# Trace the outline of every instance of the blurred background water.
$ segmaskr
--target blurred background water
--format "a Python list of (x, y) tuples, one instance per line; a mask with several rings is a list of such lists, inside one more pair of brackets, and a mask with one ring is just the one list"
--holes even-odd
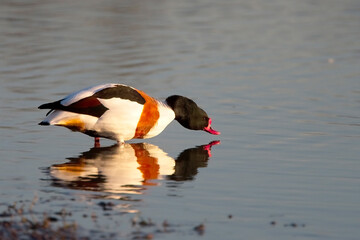
[[(73, 213), (73, 218), (85, 229), (125, 233), (131, 217), (136, 214), (158, 221), (166, 220), (178, 226), (175, 232), (165, 235), (157, 234), (156, 238), (177, 239), (184, 237), (198, 239), (198, 235), (192, 231), (192, 226), (204, 222), (206, 239), (358, 239), (360, 232), (360, 114), (360, 2), (356, 0), (297, 1), (291, 0), (162, 1), (158, 0), (50, 1), (35, 0), (31, 1), (1, 1), (0, 14), (0, 150), (1, 166), (0, 171), (1, 207), (20, 199), (39, 198), (39, 210), (56, 211), (64, 207)], [(222, 132), (220, 136), (188, 131), (175, 122), (156, 138), (145, 141), (145, 145), (128, 145), (122, 150), (106, 139), (102, 144), (111, 147), (92, 154), (92, 138), (60, 128), (37, 126), (46, 113), (37, 109), (40, 104), (60, 99), (73, 91), (88, 86), (108, 82), (117, 82), (130, 85), (162, 100), (172, 94), (186, 95), (194, 100), (212, 116), (214, 128)], [(140, 152), (156, 162), (149, 169), (165, 167), (166, 171), (156, 170), (147, 182), (138, 153)], [(105, 198), (117, 206), (110, 219), (103, 214), (97, 203)], [(109, 174), (105, 171), (122, 163), (112, 163), (110, 159), (119, 161), (126, 165), (123, 170), (132, 169), (135, 175)], [(83, 217), (83, 212), (99, 214), (98, 226)], [(201, 149), (216, 139), (222, 143), (212, 147), (211, 154)], [(70, 163), (70, 177), (59, 174)], [(84, 174), (80, 176), (71, 175), (80, 169)], [(125, 177), (132, 176), (127, 186)], [(181, 175), (187, 168), (191, 173)], [(103, 164), (109, 158), (109, 165)]]

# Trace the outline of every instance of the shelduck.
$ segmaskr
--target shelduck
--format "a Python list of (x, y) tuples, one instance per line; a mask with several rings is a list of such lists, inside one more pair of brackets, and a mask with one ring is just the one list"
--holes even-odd
[(206, 112), (202, 109), (192, 100), (183, 96), (175, 95), (169, 97), (163, 102), (151, 97), (142, 91), (126, 85), (114, 83), (108, 83), (89, 87), (73, 93), (62, 99), (57, 101), (41, 105), (38, 109), (50, 109), (45, 118), (39, 125), (51, 125), (62, 126), (74, 131), (83, 133), (95, 138), (95, 143), (99, 143), (99, 138), (106, 138), (115, 140), (120, 143), (132, 139), (142, 139), (154, 137), (161, 133), (170, 122), (175, 119), (185, 128), (193, 130), (202, 130), (212, 134), (219, 135), (220, 133), (211, 127), (212, 120), (208, 116)]

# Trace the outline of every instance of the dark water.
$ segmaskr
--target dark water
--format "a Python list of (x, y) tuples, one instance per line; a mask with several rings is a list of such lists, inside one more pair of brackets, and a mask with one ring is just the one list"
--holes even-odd
[[(357, 239), (360, 233), (360, 106), (360, 1), (322, 1), (203, 1), (90, 1), (2, 1), (0, 11), (0, 142), (1, 167), (0, 172), (0, 209), (18, 200), (31, 201), (36, 198), (35, 210), (39, 213), (45, 211), (51, 214), (64, 209), (72, 213), (69, 221), (76, 221), (82, 234), (88, 236), (92, 230), (98, 233), (114, 233), (116, 237), (133, 238), (131, 219), (150, 218), (158, 225), (141, 231), (151, 232), (155, 239), (203, 238), (210, 239)], [(174, 122), (157, 138), (119, 146), (108, 140), (102, 141), (102, 149), (92, 149), (92, 138), (60, 128), (37, 126), (46, 113), (37, 109), (40, 104), (61, 98), (71, 92), (87, 86), (107, 82), (118, 82), (134, 86), (161, 100), (172, 94), (181, 94), (192, 98), (210, 114), (214, 128), (222, 132), (220, 136), (188, 131)], [(161, 234), (157, 230), (166, 219), (173, 230)], [(205, 232), (194, 231), (193, 227), (203, 223)], [(217, 140), (222, 142), (209, 149), (208, 144)], [(108, 212), (101, 207), (103, 203), (110, 204)]]

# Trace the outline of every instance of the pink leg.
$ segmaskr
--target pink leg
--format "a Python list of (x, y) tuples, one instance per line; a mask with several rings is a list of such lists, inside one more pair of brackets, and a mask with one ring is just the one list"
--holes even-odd
[(99, 137), (95, 137), (94, 140), (94, 148), (99, 148), (100, 146), (100, 138)]

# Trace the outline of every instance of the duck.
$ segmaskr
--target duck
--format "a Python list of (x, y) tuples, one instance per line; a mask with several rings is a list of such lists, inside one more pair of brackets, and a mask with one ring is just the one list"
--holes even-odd
[(214, 135), (218, 135), (221, 133), (212, 128), (212, 120), (205, 111), (196, 104), (192, 99), (178, 95), (172, 95), (167, 97), (165, 101), (161, 101), (154, 98), (142, 91), (127, 85), (116, 83), (107, 83), (88, 87), (70, 94), (64, 98), (53, 102), (43, 104), (38, 107), (40, 109), (50, 109), (44, 120), (39, 123), (39, 125), (46, 126), (52, 125), (65, 127), (73, 131), (82, 133), (94, 138), (95, 145), (99, 146), (100, 142), (100, 138), (112, 139), (120, 143), (133, 139), (145, 139), (154, 137), (158, 135), (174, 120), (180, 123), (184, 128), (192, 130), (201, 130)]

